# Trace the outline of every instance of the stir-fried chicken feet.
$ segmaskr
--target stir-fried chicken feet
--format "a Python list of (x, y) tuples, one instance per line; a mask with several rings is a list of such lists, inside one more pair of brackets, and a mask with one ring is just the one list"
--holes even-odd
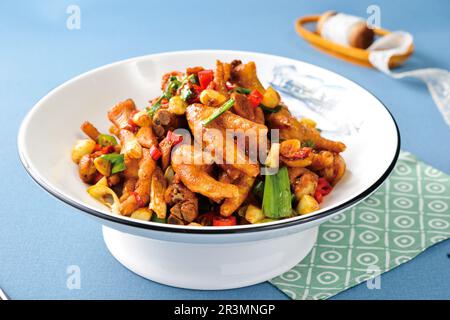
[(317, 148), (331, 151), (339, 153), (344, 151), (346, 148), (345, 143), (333, 141), (322, 137), (317, 129), (308, 127), (303, 124), (294, 117), (291, 114), (287, 108), (283, 107), (280, 111), (270, 114), (267, 118), (269, 128), (274, 129), (280, 129), (280, 138), (284, 140), (291, 139), (298, 139), (301, 141), (311, 140)]
[(231, 184), (223, 183), (218, 181), (212, 177), (206, 172), (206, 167), (211, 164), (194, 164), (194, 147), (189, 145), (181, 145), (172, 152), (172, 166), (174, 171), (180, 178), (184, 185), (185, 185), (192, 191), (203, 195), (210, 198), (220, 199), (221, 198), (231, 198), (239, 196), (239, 191), (237, 187)]
[[(340, 154), (346, 147), (344, 143), (322, 137), (313, 120), (304, 118), (299, 120), (292, 116), (278, 92), (272, 87), (264, 87), (258, 78), (254, 62), (242, 63), (239, 59), (228, 63), (217, 60), (213, 71), (199, 66), (187, 68), (185, 72), (174, 71), (164, 74), (161, 84), (162, 93), (149, 101), (150, 105), (145, 109), (139, 110), (130, 98), (111, 107), (107, 115), (112, 124), (109, 130), (110, 135), (100, 132), (92, 123), (85, 121), (80, 128), (89, 139), (79, 140), (72, 150), (72, 159), (77, 166), (80, 179), (90, 185), (88, 193), (111, 209), (113, 213), (149, 221), (192, 226), (228, 226), (238, 224), (257, 223), (310, 213), (319, 209), (319, 204), (343, 176), (346, 170), (345, 162)], [(270, 176), (263, 176), (264, 173), (275, 173), (267, 168), (278, 172)], [(181, 134), (178, 129), (186, 129)], [(279, 132), (280, 142), (276, 137)]]

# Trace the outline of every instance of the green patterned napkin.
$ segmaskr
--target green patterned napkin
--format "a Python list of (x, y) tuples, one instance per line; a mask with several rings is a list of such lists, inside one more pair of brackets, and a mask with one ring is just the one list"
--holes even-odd
[(331, 219), (320, 226), (317, 243), (308, 256), (295, 267), (278, 277), (271, 280), (271, 283), (293, 299), (303, 300), (310, 299), (325, 299), (369, 279), (372, 286), (377, 287), (377, 281), (373, 278), (410, 260), (432, 245), (450, 237), (450, 177), (442, 172), (419, 161), (409, 153), (402, 152), (393, 173), (378, 191), (358, 205)]

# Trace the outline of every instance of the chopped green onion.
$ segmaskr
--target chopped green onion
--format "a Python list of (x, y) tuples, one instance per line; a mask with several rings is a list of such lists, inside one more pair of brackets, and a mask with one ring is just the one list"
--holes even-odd
[(237, 87), (235, 88), (231, 91), (236, 92), (243, 94), (249, 94), (253, 91), (252, 90), (245, 88), (241, 87)]
[(255, 186), (253, 188), (253, 194), (259, 198), (261, 199), (263, 198), (264, 190), (264, 181), (260, 180), (255, 184)]
[(310, 140), (306, 140), (302, 142), (301, 146), (303, 147), (307, 147), (314, 148), (315, 146), (315, 145), (314, 141)]
[(280, 216), (284, 217), (292, 215), (291, 191), (291, 187), (287, 168), (283, 166), (279, 171), (277, 175), (279, 180), (280, 190)]
[(160, 218), (154, 213), (153, 212), (151, 219), (151, 221), (161, 223), (167, 223), (165, 218)]
[(191, 74), (188, 78), (189, 81), (193, 84), (194, 84), (198, 85), (199, 83), (198, 76), (195, 74)]
[(175, 76), (172, 76), (168, 85), (165, 91), (159, 98), (151, 107), (147, 108), (147, 112), (150, 117), (152, 118), (153, 116), (160, 107), (163, 99), (169, 99), (175, 94), (178, 89), (182, 84)]
[(114, 174), (125, 170), (126, 166), (124, 160), (124, 154), (111, 153), (100, 156), (101, 158), (111, 162), (112, 167), (111, 168), (111, 174)]
[(181, 90), (181, 94), (180, 95), (183, 101), (187, 101), (188, 100), (193, 96), (193, 91), (188, 87), (190, 86), (186, 86)]
[(110, 135), (104, 134), (100, 134), (97, 139), (97, 142), (102, 146), (112, 146), (117, 145), (117, 141), (115, 137)]
[(164, 94), (165, 98), (169, 99), (174, 95), (181, 84), (181, 82), (175, 78), (175, 80), (170, 82), (168, 85), (166, 90)]
[(213, 121), (225, 112), (231, 108), (234, 104), (234, 99), (230, 99), (223, 104), (223, 105), (218, 108), (206, 119), (201, 122), (201, 123), (203, 126), (207, 125)]
[(277, 179), (276, 175), (266, 175), (265, 178), (264, 194), (262, 206), (263, 208), (263, 213), (268, 217), (273, 217), (277, 216), (278, 212), (278, 203), (276, 198), (276, 194), (278, 194), (278, 186)]
[(261, 104), (258, 106), (260, 106), (262, 110), (268, 113), (275, 113), (281, 110), (282, 106), (281, 105), (275, 106), (277, 107), (271, 108), (267, 107)]
[(161, 101), (165, 98), (164, 93), (151, 107), (147, 108), (147, 112), (149, 116), (149, 117), (153, 118), (153, 116), (160, 107), (161, 105)]
[(266, 175), (265, 180), (263, 202), (263, 211), (266, 217), (274, 219), (291, 216), (292, 214), (292, 204), (291, 199), (290, 183), (287, 168), (282, 166), (276, 175)]

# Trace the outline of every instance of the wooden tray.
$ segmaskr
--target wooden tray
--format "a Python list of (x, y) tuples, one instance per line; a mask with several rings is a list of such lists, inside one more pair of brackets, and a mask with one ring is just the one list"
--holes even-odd
[[(373, 67), (369, 61), (369, 52), (368, 50), (345, 46), (336, 43), (325, 39), (315, 32), (311, 31), (304, 27), (305, 24), (310, 23), (316, 23), (319, 19), (321, 15), (312, 15), (310, 16), (305, 16), (298, 19), (295, 24), (295, 28), (298, 34), (316, 48), (326, 53), (349, 62), (368, 67)], [(414, 50), (414, 46), (412, 44), (405, 54), (395, 55), (390, 59), (389, 66), (392, 68), (396, 67), (404, 63), (412, 54)], [(380, 28), (375, 28), (374, 31), (376, 36), (381, 36), (391, 33), (388, 30)]]

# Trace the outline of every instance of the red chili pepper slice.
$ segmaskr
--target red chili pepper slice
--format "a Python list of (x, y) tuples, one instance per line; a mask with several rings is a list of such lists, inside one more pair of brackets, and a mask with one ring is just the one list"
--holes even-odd
[(219, 216), (214, 216), (213, 219), (213, 226), (231, 226), (236, 225), (236, 217), (234, 216), (225, 217)]
[(321, 192), (316, 190), (314, 194), (314, 197), (318, 203), (321, 203), (323, 201), (323, 197), (322, 193), (319, 193)]
[(322, 202), (324, 196), (328, 195), (332, 190), (333, 188), (330, 184), (325, 178), (322, 177), (318, 179), (318, 184), (316, 188), (314, 196), (316, 200), (320, 203)]
[(106, 154), (115, 152), (115, 150), (114, 146), (108, 146), (102, 147), (101, 145), (97, 144), (96, 145), (94, 148), (94, 154), (93, 152), (94, 157), (98, 157), (103, 155)]
[(160, 150), (155, 146), (153, 145), (150, 149), (150, 154), (153, 159), (153, 160), (157, 161), (162, 155)]
[(138, 127), (134, 121), (133, 122), (132, 118), (129, 118), (128, 121), (128, 125), (129, 125), (131, 130), (133, 131)]
[(133, 120), (133, 116), (139, 111), (135, 110), (131, 112), (130, 117), (127, 122), (128, 122), (128, 124), (130, 131), (136, 132), (139, 127)]
[(200, 98), (199, 97), (201, 93), (204, 89), (200, 86), (195, 84), (192, 84), (191, 88), (193, 89), (196, 96), (196, 97)]
[(169, 130), (167, 133), (166, 137), (169, 143), (173, 146), (174, 146), (182, 142), (183, 140), (183, 136), (176, 134)]
[(113, 146), (106, 146), (104, 147), (103, 147), (101, 151), (103, 154), (107, 154), (112, 153), (116, 150), (115, 149)]
[(212, 70), (201, 70), (203, 71), (199, 71), (197, 75), (199, 80), (200, 86), (202, 89), (206, 89), (210, 82), (213, 80), (214, 74)]
[(94, 148), (94, 152), (96, 152), (101, 151), (103, 147), (99, 144), (96, 144)]
[(263, 96), (259, 91), (255, 89), (256, 90), (252, 90), (250, 94), (249, 93), (248, 98), (254, 108), (256, 108), (261, 102), (263, 98)]
[(327, 195), (331, 192), (333, 188), (330, 184), (325, 178), (322, 177), (318, 179), (318, 184), (317, 188), (320, 190), (323, 195)]

